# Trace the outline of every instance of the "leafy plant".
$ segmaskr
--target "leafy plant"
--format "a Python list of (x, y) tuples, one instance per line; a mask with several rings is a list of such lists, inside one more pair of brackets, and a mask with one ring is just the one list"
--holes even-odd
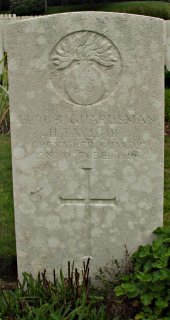
[(0, 63), (3, 67), (2, 69), (2, 73), (0, 76), (0, 134), (5, 133), (9, 133), (10, 128), (9, 111), (9, 104), (8, 85), (8, 77), (7, 60), (7, 56), (5, 52), (4, 57), (0, 62)]
[(122, 261), (114, 260), (110, 264), (99, 270), (98, 275), (97, 273), (96, 279), (99, 283), (101, 288), (99, 293), (103, 296), (104, 300), (103, 302), (106, 307), (107, 314), (113, 319), (114, 316), (121, 317), (121, 319), (126, 320), (132, 319), (132, 318), (136, 312), (136, 309), (131, 300), (126, 297), (117, 297), (113, 289), (121, 283), (122, 276), (130, 274), (133, 270), (133, 265), (130, 256), (126, 247), (125, 248), (125, 253), (124, 257)]
[[(68, 275), (66, 279), (61, 270), (59, 278), (56, 278), (55, 270), (53, 273), (53, 281), (47, 280), (46, 271), (38, 275), (37, 281), (34, 279), (31, 274), (23, 273), (23, 283), (18, 282), (18, 287), (14, 292), (1, 290), (0, 303), (0, 317), (3, 319), (16, 320), (25, 319), (34, 320), (32, 319), (41, 320), (71, 320), (75, 319), (88, 320), (103, 320), (107, 318), (105, 309), (101, 302), (103, 297), (96, 296), (92, 291), (90, 295), (89, 269), (89, 259), (86, 264), (83, 264), (83, 270), (81, 275), (74, 266), (74, 264), (71, 266), (68, 262)], [(80, 275), (82, 280), (80, 282)]]
[(129, 275), (122, 277), (122, 282), (115, 290), (117, 297), (127, 297), (133, 301), (133, 303), (139, 307), (140, 312), (137, 313), (135, 319), (150, 320), (166, 320), (170, 319), (170, 307), (169, 309), (170, 301), (170, 227), (164, 228), (157, 228), (153, 233), (158, 236), (152, 243), (144, 246), (140, 246), (137, 252), (132, 255), (132, 261), (134, 265), (134, 272)]

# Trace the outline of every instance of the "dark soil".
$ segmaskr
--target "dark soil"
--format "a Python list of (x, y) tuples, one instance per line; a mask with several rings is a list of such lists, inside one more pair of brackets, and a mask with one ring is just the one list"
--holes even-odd
[(170, 136), (170, 122), (165, 122), (165, 134), (169, 136)]
[(2, 288), (9, 289), (13, 289), (16, 287), (17, 283), (17, 261), (15, 256), (9, 257), (0, 257), (0, 289)]

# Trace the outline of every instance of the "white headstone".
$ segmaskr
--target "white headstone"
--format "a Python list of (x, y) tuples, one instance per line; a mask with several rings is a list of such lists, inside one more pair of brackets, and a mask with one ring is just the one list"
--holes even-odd
[(98, 12), (79, 12), (42, 17), (14, 23), (8, 26), (8, 50), (10, 93), (13, 172), (16, 231), (19, 277), (23, 271), (30, 271), (34, 274), (45, 268), (49, 270), (66, 266), (69, 259), (79, 265), (84, 257), (91, 256), (93, 272), (114, 258), (122, 258), (125, 244), (131, 253), (141, 244), (151, 241), (152, 232), (157, 226), (162, 225), (163, 209), (163, 140), (164, 62), (163, 20), (133, 15)]
[(6, 32), (6, 28), (9, 22), (16, 21), (18, 19), (29, 19), (33, 17), (31, 16), (27, 16), (19, 17), (21, 16), (16, 16), (16, 14), (3, 14), (5, 15), (0, 15), (0, 61), (2, 61), (0, 64), (0, 76), (3, 72), (4, 68), (4, 61), (1, 60), (3, 60), (4, 56), (4, 52), (7, 52), (7, 47)]

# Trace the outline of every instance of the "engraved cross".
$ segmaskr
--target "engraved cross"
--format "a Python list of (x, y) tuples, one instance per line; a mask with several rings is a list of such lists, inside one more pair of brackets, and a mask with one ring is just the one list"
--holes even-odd
[(87, 232), (87, 237), (88, 241), (87, 246), (87, 256), (92, 256), (91, 236), (91, 206), (110, 206), (115, 207), (115, 203), (116, 197), (112, 198), (99, 198), (101, 199), (91, 197), (90, 186), (91, 188), (90, 173), (91, 168), (81, 168), (84, 170), (85, 174), (85, 197), (83, 198), (65, 198), (61, 196), (60, 195), (60, 200), (62, 205), (74, 205), (85, 206), (86, 216), (86, 221), (88, 229)]
[(61, 204), (66, 205), (85, 205), (87, 209), (88, 208), (91, 206), (114, 206), (114, 203), (117, 197), (104, 199), (103, 198), (97, 199), (99, 198), (92, 198), (91, 196), (90, 187), (91, 183), (90, 178), (90, 172), (91, 168), (82, 168), (85, 172), (85, 179), (86, 193), (85, 191), (86, 196), (83, 198), (65, 198), (60, 196)]

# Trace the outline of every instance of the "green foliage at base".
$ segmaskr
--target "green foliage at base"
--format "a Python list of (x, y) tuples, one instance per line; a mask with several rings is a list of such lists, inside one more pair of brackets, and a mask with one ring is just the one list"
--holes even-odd
[(44, 13), (45, 11), (45, 0), (11, 0), (11, 4), (10, 8), (12, 13), (14, 13), (19, 16), (35, 15), (39, 15)]
[(140, 246), (137, 252), (132, 255), (132, 261), (134, 265), (134, 272), (129, 275), (122, 277), (122, 284), (116, 287), (115, 292), (118, 297), (122, 296), (126, 296), (134, 301), (134, 304), (139, 306), (140, 312), (136, 315), (135, 320), (159, 320), (157, 319), (166, 320), (170, 320), (170, 307), (169, 309), (170, 301), (170, 228), (168, 227), (166, 228), (158, 228), (153, 232), (157, 237), (152, 243), (144, 246)]
[(165, 157), (164, 174), (164, 226), (170, 226), (170, 138), (169, 136), (165, 136)]
[[(105, 306), (102, 303), (102, 297), (96, 296), (92, 289), (90, 287), (89, 276), (89, 260), (88, 260), (82, 271), (82, 278), (80, 281), (80, 275), (74, 267), (70, 268), (70, 264), (68, 264), (68, 275), (65, 279), (61, 270), (60, 273), (59, 280), (55, 275), (55, 271), (53, 274), (53, 280), (51, 281), (47, 279), (45, 270), (41, 275), (40, 272), (36, 281), (30, 274), (24, 273), (23, 276), (23, 284), (19, 283), (18, 287), (14, 292), (10, 291), (1, 290), (0, 299), (0, 320), (8, 319), (17, 320), (69, 320), (77, 319), (84, 320), (103, 320), (110, 319), (107, 315)], [(118, 320), (118, 317), (112, 317), (112, 320)]]

